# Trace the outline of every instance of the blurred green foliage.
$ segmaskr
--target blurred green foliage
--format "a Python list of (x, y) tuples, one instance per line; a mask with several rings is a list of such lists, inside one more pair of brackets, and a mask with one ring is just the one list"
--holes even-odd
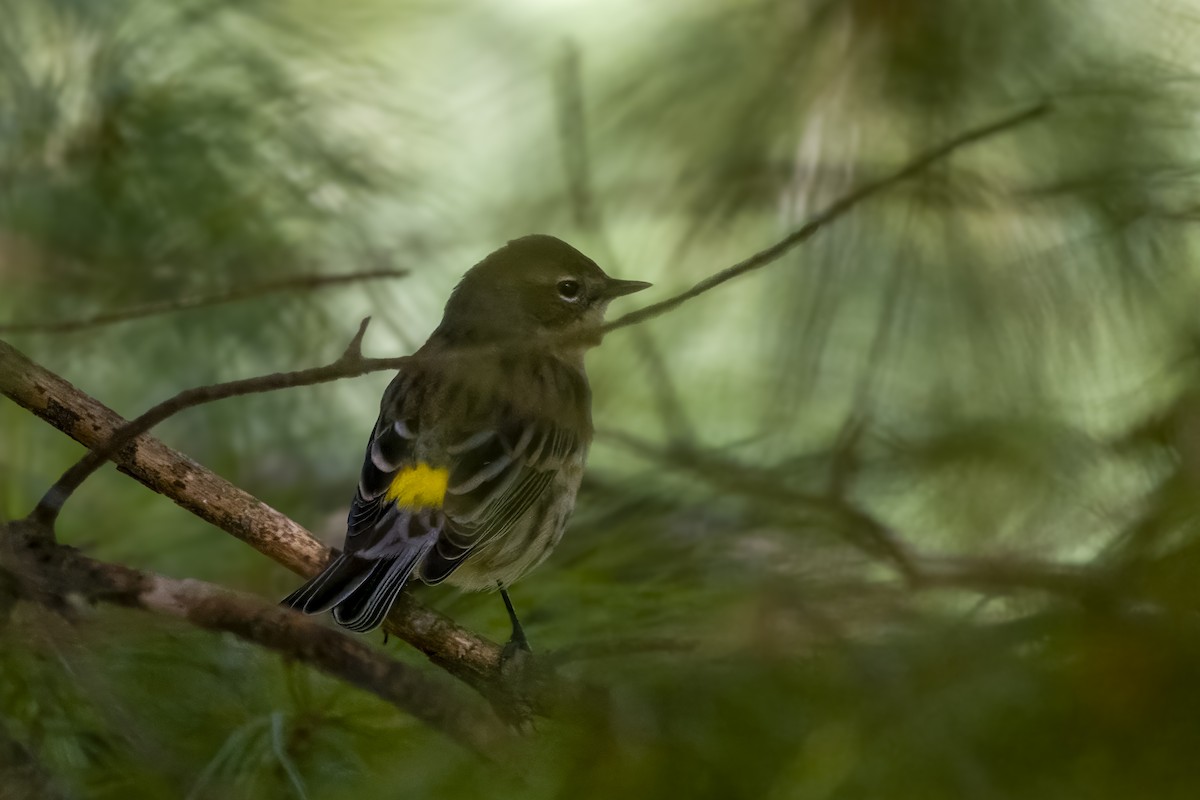
[[(608, 688), (605, 699), (543, 722), (508, 772), (482, 763), (380, 701), (232, 639), (105, 607), (73, 625), (21, 604), (0, 628), (0, 796), (328, 798), (356, 797), (1193, 798), (1197, 793), (1200, 543), (1200, 409), (1196, 365), (1196, 4), (934, 0), (677, 0), (661, 3), (286, 3), (0, 0), (0, 323), (65, 319), (315, 272), (408, 268), (406, 279), (268, 296), (65, 334), (13, 333), (5, 339), (127, 416), (188, 385), (320, 363), (341, 350), (363, 315), (374, 315), (367, 352), (399, 355), (423, 341), (460, 273), (507, 238), (537, 230), (563, 236), (621, 277), (654, 280), (660, 299), (774, 241), (853, 186), (984, 120), (1049, 99), (1051, 116), (963, 151), (857, 210), (778, 263), (609, 340), (590, 357), (598, 434), (576, 519), (555, 557), (513, 591), (536, 651), (558, 653), (565, 672)], [(157, 431), (167, 441), (335, 543), (385, 374), (319, 387), (231, 400), (189, 411)], [(100, 557), (279, 598), (295, 577), (110, 469), (87, 484), (62, 517), (62, 537)], [(21, 516), (81, 449), (4, 399), (0, 404), (0, 518)], [(499, 601), (423, 588), (426, 600), (487, 636), (506, 634)], [(401, 643), (388, 652), (434, 671)], [(1080, 592), (1073, 574), (1093, 575), (1100, 589)]]

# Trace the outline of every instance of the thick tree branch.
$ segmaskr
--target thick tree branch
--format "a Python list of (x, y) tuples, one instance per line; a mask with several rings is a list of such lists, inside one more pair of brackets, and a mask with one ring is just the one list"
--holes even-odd
[[(298, 523), (151, 436), (141, 434), (111, 455), (119, 468), (155, 492), (163, 494), (188, 511), (246, 543), (273, 560), (304, 577), (315, 575), (329, 559), (331, 552)], [(118, 414), (0, 341), (0, 392), (89, 449), (101, 447), (127, 424)], [(490, 691), (499, 674), (500, 647), (409, 597), (402, 597), (388, 621), (387, 630), (407, 641), (441, 667), (478, 689)]]
[(442, 684), (370, 647), (366, 642), (320, 624), (312, 618), (275, 605), (264, 604), (260, 599), (196, 580), (177, 580), (88, 558), (71, 548), (54, 544), (35, 530), (37, 523), (22, 520), (0, 528), (8, 533), (0, 550), (0, 564), (18, 579), (18, 595), (55, 609), (68, 608), (67, 597), (80, 596), (90, 602), (103, 602), (177, 617), (206, 630), (230, 632), (243, 639), (302, 662), (379, 697), (481, 754), (491, 754), (506, 735), (498, 720), (484, 709), (474, 706)]
[(405, 277), (409, 274), (407, 270), (380, 269), (342, 274), (300, 274), (281, 279), (242, 286), (223, 292), (169, 301), (150, 303), (102, 313), (75, 320), (13, 322), (0, 324), (0, 335), (12, 333), (69, 333), (142, 318), (236, 302), (278, 292), (311, 290), (357, 282)]

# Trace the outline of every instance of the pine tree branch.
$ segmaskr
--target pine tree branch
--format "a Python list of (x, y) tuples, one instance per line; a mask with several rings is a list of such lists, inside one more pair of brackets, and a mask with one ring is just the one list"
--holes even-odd
[[(330, 553), (297, 524), (167, 447), (144, 435), (156, 424), (186, 408), (230, 397), (322, 383), (400, 367), (412, 357), (373, 359), (362, 357), (361, 345), (367, 319), (342, 355), (324, 366), (192, 388), (164, 401), (129, 422), (30, 361), (8, 345), (0, 341), (0, 391), (91, 448), (90, 452), (64, 473), (40, 501), (28, 520), (53, 541), (53, 525), (66, 499), (107, 460), (113, 459), (138, 479), (303, 575), (312, 575), (326, 563)], [(589, 338), (660, 316), (738, 276), (768, 265), (865, 200), (914, 175), (962, 147), (1045, 115), (1050, 106), (1042, 104), (963, 134), (917, 157), (891, 175), (864, 185), (841, 198), (776, 244), (715, 274), (678, 295), (626, 315), (583, 336)], [(500, 675), (500, 648), (411, 600), (402, 596), (389, 621), (389, 628), (447, 669), (499, 703), (506, 699), (505, 683)], [(465, 348), (451, 357), (479, 357), (513, 345), (503, 341), (480, 348)], [(549, 705), (559, 689), (548, 685), (532, 706)], [(543, 341), (517, 343), (517, 347), (545, 346)], [(570, 341), (580, 333), (571, 331), (559, 341)], [(148, 449), (153, 453), (153, 464), (142, 451)]]
[(671, 311), (685, 303), (733, 279), (769, 265), (863, 202), (916, 175), (962, 148), (1045, 116), (1051, 109), (1050, 103), (1041, 103), (980, 127), (969, 130), (921, 154), (890, 174), (862, 185), (835, 201), (784, 238), (747, 258), (706, 278), (687, 290), (667, 299), (636, 310), (602, 326), (601, 333), (606, 333), (643, 322)]
[[(123, 472), (202, 519), (232, 535), (283, 566), (304, 577), (314, 576), (327, 562), (333, 553), (295, 521), (156, 439), (142, 433), (116, 448), (110, 456)], [(129, 425), (118, 414), (0, 341), (0, 392), (87, 448), (101, 448)], [(408, 596), (402, 596), (389, 618), (385, 629), (405, 640), (456, 677), (485, 693), (494, 692), (499, 676), (501, 648)]]
[[(119, 448), (173, 414), (188, 408), (230, 397), (327, 382), (386, 369), (397, 369), (410, 358), (369, 359), (362, 357), (360, 345), (369, 317), (342, 356), (326, 366), (192, 388), (160, 403), (129, 423), (102, 447), (93, 450), (69, 469), (41, 499), (31, 516), (52, 531), (54, 522), (66, 499)], [(582, 341), (659, 316), (737, 277), (770, 264), (813, 235), (821, 228), (882, 191), (921, 172), (929, 166), (963, 147), (1043, 116), (1051, 107), (1043, 103), (964, 133), (922, 154), (888, 176), (866, 183), (836, 201), (800, 228), (770, 247), (705, 279), (688, 290), (668, 299), (630, 313), (591, 332), (570, 331), (560, 340), (570, 341), (577, 337)], [(479, 357), (483, 353), (474, 347), (461, 349), (456, 356)], [(486, 351), (506, 347), (511, 343), (501, 342), (485, 346)], [(544, 342), (521, 342), (518, 346), (538, 346)]]
[(55, 334), (76, 332), (138, 319), (241, 301), (275, 293), (291, 291), (307, 291), (358, 282), (405, 277), (409, 274), (407, 270), (379, 269), (341, 274), (296, 274), (285, 278), (238, 287), (222, 292), (168, 301), (150, 303), (99, 313), (82, 319), (50, 321), (20, 321), (0, 324), (0, 334), (21, 333)]
[(326, 365), (297, 371), (277, 373), (187, 389), (159, 403), (113, 432), (107, 440), (91, 445), (92, 449), (67, 470), (43, 496), (31, 514), (52, 536), (53, 526), (64, 504), (83, 482), (123, 447), (167, 418), (186, 409), (232, 397), (329, 382), (381, 370), (399, 368), (408, 358), (368, 359), (361, 356), (361, 343), (370, 318), (363, 319), (358, 331), (341, 356)]
[(72, 548), (55, 544), (36, 530), (37, 522), (25, 520), (0, 526), (5, 545), (0, 551), (0, 564), (16, 577), (19, 597), (39, 603), (59, 612), (71, 609), (71, 598), (80, 597), (91, 603), (102, 602), (176, 617), (204, 630), (223, 631), (306, 664), (375, 695), (478, 753), (491, 756), (508, 734), (495, 716), (410, 666), (390, 658), (360, 639), (321, 624), (314, 619), (248, 595), (196, 580), (177, 580), (120, 565), (91, 559)]

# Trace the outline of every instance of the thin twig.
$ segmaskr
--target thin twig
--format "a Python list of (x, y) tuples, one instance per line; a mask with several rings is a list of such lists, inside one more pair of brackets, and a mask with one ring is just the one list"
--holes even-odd
[(302, 274), (240, 287), (214, 294), (150, 303), (99, 313), (90, 317), (75, 320), (14, 322), (0, 324), (0, 334), (19, 333), (64, 333), (80, 331), (148, 317), (236, 302), (278, 292), (310, 290), (365, 281), (400, 278), (410, 274), (407, 270), (380, 269), (342, 274)]
[(43, 496), (30, 516), (51, 530), (65, 502), (86, 479), (123, 447), (167, 418), (188, 408), (232, 397), (328, 382), (386, 369), (398, 369), (408, 358), (366, 359), (361, 356), (361, 343), (370, 317), (360, 323), (360, 328), (341, 356), (324, 366), (196, 387), (181, 392), (154, 406), (116, 431), (104, 445), (94, 448), (68, 469)]
[(1113, 576), (1101, 566), (1078, 565), (1029, 560), (1017, 561), (1001, 559), (925, 557), (920, 559), (911, 586), (916, 590), (953, 589), (989, 594), (1009, 594), (1019, 591), (1040, 591), (1049, 594), (1073, 599), (1092, 606), (1128, 603), (1129, 599), (1114, 582)]
[(851, 544), (866, 554), (890, 564), (906, 582), (913, 583), (916, 573), (915, 560), (908, 546), (887, 526), (849, 503), (845, 498), (828, 494), (802, 491), (786, 484), (777, 470), (770, 467), (757, 467), (687, 446), (662, 447), (625, 432), (602, 430), (597, 432), (597, 439), (611, 442), (655, 462), (692, 475), (722, 491), (745, 497), (785, 515), (792, 522), (817, 516)]
[(876, 518), (839, 497), (801, 492), (784, 485), (774, 470), (751, 467), (699, 451), (658, 447), (625, 433), (602, 431), (597, 436), (625, 447), (633, 452), (706, 480), (723, 491), (735, 493), (781, 508), (794, 520), (812, 512), (824, 515), (829, 525), (844, 534), (848, 541), (867, 554), (880, 558), (893, 566), (906, 587), (915, 591), (959, 590), (990, 594), (1005, 594), (1020, 591), (1039, 591), (1092, 604), (1107, 602), (1118, 596), (1112, 575), (1101, 566), (1065, 564), (1045, 561), (945, 557), (924, 555)]
[(893, 186), (918, 174), (934, 163), (943, 159), (963, 147), (1045, 116), (1053, 107), (1048, 103), (1042, 103), (962, 134), (925, 152), (894, 172), (882, 178), (867, 182), (834, 202), (780, 241), (740, 262), (712, 275), (685, 291), (665, 300), (631, 312), (603, 326), (601, 332), (606, 333), (643, 322), (672, 310), (686, 302), (742, 275), (768, 265), (811, 237), (823, 227), (842, 216), (866, 200)]
[(592, 186), (582, 81), (581, 57), (578, 46), (571, 40), (564, 44), (555, 75), (555, 104), (565, 180), (576, 224), (582, 229), (603, 236), (603, 222), (600, 207), (596, 201)]

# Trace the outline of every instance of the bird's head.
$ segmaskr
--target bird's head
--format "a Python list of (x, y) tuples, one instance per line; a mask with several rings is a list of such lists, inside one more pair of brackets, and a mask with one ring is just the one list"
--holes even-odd
[[(449, 340), (477, 342), (506, 338), (528, 339), (533, 336), (587, 330), (601, 325), (610, 300), (650, 287), (648, 282), (615, 279), (608, 276), (590, 259), (563, 241), (549, 235), (529, 235), (512, 241), (489, 255), (465, 274), (447, 302), (439, 333)], [(577, 347), (599, 341), (575, 342)]]

